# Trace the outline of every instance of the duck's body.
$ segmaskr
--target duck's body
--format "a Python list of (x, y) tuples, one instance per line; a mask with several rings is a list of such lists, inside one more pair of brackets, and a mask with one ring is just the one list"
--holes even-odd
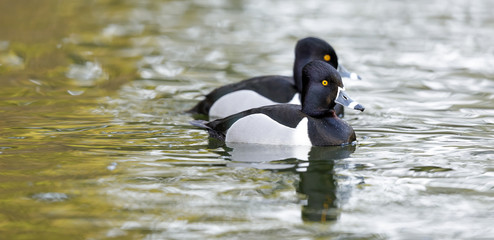
[(327, 116), (316, 118), (310, 116), (302, 112), (300, 105), (286, 104), (280, 104), (251, 109), (222, 119), (219, 119), (202, 125), (207, 128), (211, 136), (222, 141), (229, 142), (255, 143), (262, 144), (285, 145), (297, 145), (320, 146), (339, 145), (354, 142), (356, 138), (353, 128), (335, 115), (333, 110)]
[(348, 144), (356, 140), (356, 136), (352, 127), (336, 116), (334, 109), (336, 102), (363, 111), (363, 107), (349, 98), (343, 90), (340, 76), (332, 66), (322, 61), (313, 61), (304, 68), (303, 78), (302, 105), (284, 104), (265, 106), (244, 111), (224, 118), (209, 122), (203, 121), (194, 121), (193, 125), (206, 128), (212, 137), (222, 141), (231, 142), (253, 143), (283, 145), (300, 145), (327, 146)]
[[(340, 75), (351, 78), (360, 78), (354, 73), (349, 73), (345, 68), (338, 64), (338, 58), (333, 48), (325, 41), (317, 38), (309, 37), (298, 41), (295, 50), (295, 61), (293, 69), (293, 77), (275, 75), (256, 77), (220, 87), (205, 96), (206, 97), (188, 112), (193, 113), (207, 115), (213, 118), (221, 118), (252, 108), (281, 103), (301, 104), (300, 99), (300, 93), (302, 90), (302, 78), (301, 74), (303, 66), (314, 60), (324, 60), (340, 71)], [(337, 106), (335, 109), (337, 115), (343, 116), (343, 107)]]

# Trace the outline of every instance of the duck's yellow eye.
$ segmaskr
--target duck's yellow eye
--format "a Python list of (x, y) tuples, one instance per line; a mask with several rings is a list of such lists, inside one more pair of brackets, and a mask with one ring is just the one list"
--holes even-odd
[(328, 81), (326, 80), (324, 80), (321, 82), (323, 86), (327, 86), (328, 85)]
[(331, 57), (329, 54), (327, 54), (324, 56), (324, 60), (326, 61), (330, 61)]

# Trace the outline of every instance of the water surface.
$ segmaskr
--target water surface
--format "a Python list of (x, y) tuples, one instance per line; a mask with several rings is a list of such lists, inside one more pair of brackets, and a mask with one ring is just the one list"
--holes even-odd
[[(361, 1), (235, 1), (50, 1), (0, 1), (0, 232), (5, 239), (410, 239), (488, 239), (494, 237), (494, 131), (494, 67), (494, 22), (492, 1), (443, 0), (403, 2), (385, 0)], [(298, 38), (315, 35), (332, 43), (347, 68), (360, 74), (364, 80), (346, 82), (347, 92), (367, 108), (364, 113), (347, 111), (345, 118), (356, 130), (358, 142), (356, 146), (321, 148), (270, 146), (237, 144), (222, 147), (209, 143), (207, 133), (188, 124), (193, 117), (183, 113), (215, 87), (264, 74), (291, 74), (294, 46)]]

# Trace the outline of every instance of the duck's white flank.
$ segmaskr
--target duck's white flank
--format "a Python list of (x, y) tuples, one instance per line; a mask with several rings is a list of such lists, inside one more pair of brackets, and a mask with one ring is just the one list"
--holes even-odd
[(312, 145), (308, 135), (308, 118), (303, 118), (295, 128), (292, 128), (282, 125), (264, 114), (253, 114), (237, 120), (229, 129), (226, 135), (225, 142), (253, 143), (277, 145), (303, 145), (308, 146)]
[[(253, 108), (275, 104), (279, 104), (279, 102), (275, 102), (259, 94), (254, 91), (248, 90), (240, 90), (225, 95), (217, 100), (211, 107), (209, 111), (210, 120), (218, 118), (223, 118), (239, 112)], [(300, 98), (297, 92), (289, 103), (294, 104), (300, 104)]]

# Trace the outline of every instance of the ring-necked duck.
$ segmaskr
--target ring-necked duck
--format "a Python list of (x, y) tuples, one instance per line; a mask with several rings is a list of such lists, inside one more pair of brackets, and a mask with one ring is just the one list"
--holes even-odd
[[(237, 83), (230, 84), (217, 88), (210, 93), (200, 102), (194, 107), (187, 112), (207, 115), (213, 118), (221, 118), (252, 108), (281, 103), (300, 104), (300, 98), (299, 94), (302, 90), (302, 68), (308, 63), (314, 60), (322, 60), (330, 64), (337, 69), (342, 77), (354, 79), (361, 79), (357, 74), (348, 72), (342, 65), (338, 63), (338, 58), (333, 47), (323, 40), (312, 37), (308, 37), (298, 41), (295, 50), (295, 60), (293, 70), (293, 77), (273, 75), (274, 76), (263, 76), (247, 79)], [(343, 106), (336, 105), (335, 111), (338, 116), (343, 116)]]
[(358, 110), (363, 111), (364, 107), (351, 99), (344, 91), (342, 80), (335, 68), (323, 61), (316, 60), (309, 63), (302, 70), (302, 88), (301, 97), (302, 105), (286, 104), (279, 104), (250, 109), (224, 118), (209, 122), (197, 120), (190, 124), (207, 129), (211, 137), (228, 142), (237, 142), (284, 145), (303, 145), (324, 146), (348, 144), (356, 140), (355, 132), (351, 126), (336, 116), (334, 109), (336, 103)]

